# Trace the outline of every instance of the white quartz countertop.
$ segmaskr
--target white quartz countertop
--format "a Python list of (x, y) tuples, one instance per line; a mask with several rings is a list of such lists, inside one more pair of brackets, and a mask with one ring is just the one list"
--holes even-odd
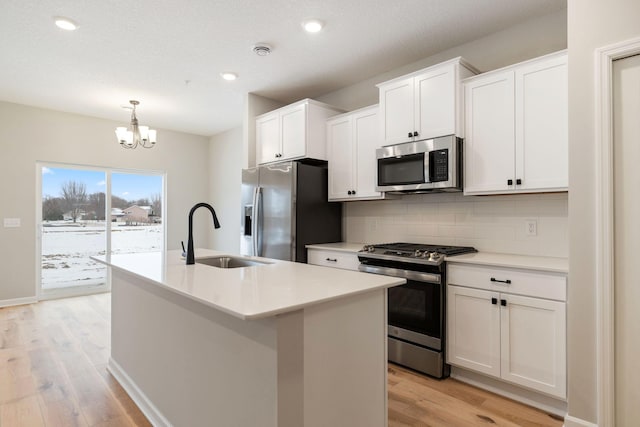
[[(568, 258), (546, 257), (508, 254), (485, 252), (477, 252), (479, 253), (451, 256), (445, 258), (447, 262), (454, 263), (481, 264), (480, 265), (505, 267), (538, 270), (551, 272), (568, 273)], [(344, 242), (337, 243), (315, 244), (307, 245), (307, 249), (318, 249), (339, 251), (356, 253), (365, 245), (364, 243)]]
[(364, 243), (344, 242), (335, 242), (337, 243), (314, 244), (305, 245), (307, 249), (316, 249), (337, 251), (344, 252), (356, 253), (362, 249), (365, 244)]
[(445, 260), (449, 263), (480, 264), (479, 265), (539, 270), (549, 272), (568, 273), (568, 258), (544, 257), (482, 252), (475, 253), (445, 257)]
[[(253, 258), (270, 264), (239, 268), (224, 269), (196, 263), (188, 266), (181, 257), (181, 251), (176, 251), (114, 255), (107, 261), (105, 256), (91, 257), (115, 269), (129, 273), (139, 278), (242, 319), (259, 319), (297, 310), (312, 305), (374, 290), (387, 288), (405, 283), (404, 279), (291, 262), (260, 258)], [(211, 256), (231, 255), (228, 253), (203, 249), (196, 249), (195, 254), (196, 258)]]

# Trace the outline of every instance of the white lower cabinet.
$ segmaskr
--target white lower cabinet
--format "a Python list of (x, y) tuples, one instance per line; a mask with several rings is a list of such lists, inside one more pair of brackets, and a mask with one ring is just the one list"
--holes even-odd
[[(566, 276), (499, 268), (450, 264), (447, 294), (447, 363), (488, 375), (562, 399), (566, 398), (566, 288)], [(536, 284), (537, 280), (540, 286), (535, 288), (535, 297), (521, 295)], [(559, 300), (540, 298), (548, 291), (548, 295)], [(560, 285), (563, 289), (554, 289)]]
[(359, 263), (357, 252), (349, 252), (333, 250), (319, 249), (315, 249), (309, 248), (307, 251), (307, 263), (310, 264), (357, 271)]

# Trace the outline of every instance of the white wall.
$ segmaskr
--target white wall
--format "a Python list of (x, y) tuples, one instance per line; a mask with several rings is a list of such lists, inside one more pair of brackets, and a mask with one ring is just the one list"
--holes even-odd
[[(493, 196), (489, 197), (467, 196), (460, 194), (431, 194), (403, 196), (401, 200), (357, 202), (344, 203), (345, 215), (345, 239), (350, 242), (377, 243), (396, 241), (437, 244), (472, 246), (481, 251), (543, 256), (568, 257), (568, 193), (551, 194)], [(526, 220), (535, 220), (537, 224), (537, 236), (525, 235)]]
[[(158, 144), (152, 149), (123, 150), (115, 139), (114, 129), (123, 123), (15, 104), (0, 102), (0, 151), (2, 158), (0, 172), (0, 218), (21, 218), (21, 228), (4, 228), (0, 222), (0, 301), (13, 299), (35, 297), (36, 284), (36, 161), (56, 162), (104, 167), (162, 171), (167, 173), (167, 242), (170, 249), (180, 248), (180, 241), (187, 239), (187, 215), (191, 205), (208, 199), (208, 138), (158, 129)], [(199, 219), (197, 229), (205, 227)], [(206, 246), (206, 238), (200, 241), (201, 245)]]
[(221, 229), (212, 230), (210, 240), (210, 248), (235, 253), (240, 253), (240, 232), (241, 170), (243, 151), (242, 137), (243, 138), (242, 128), (239, 127), (211, 137), (209, 145), (209, 177), (210, 199), (221, 224)]
[(571, 191), (569, 199), (570, 273), (568, 324), (568, 344), (569, 416), (595, 423), (597, 419), (596, 342), (596, 308), (594, 256), (596, 242), (594, 172), (596, 167), (594, 118), (595, 108), (594, 52), (597, 48), (635, 37), (640, 37), (640, 3), (636, 0), (613, 0), (605, 2), (598, 0), (568, 0), (569, 90), (570, 184)]

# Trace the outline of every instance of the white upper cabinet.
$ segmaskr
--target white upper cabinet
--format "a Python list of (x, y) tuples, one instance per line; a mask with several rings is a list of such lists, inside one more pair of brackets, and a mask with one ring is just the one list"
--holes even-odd
[(390, 145), (453, 134), (463, 137), (461, 80), (474, 75), (478, 72), (461, 58), (457, 58), (378, 85), (380, 97), (380, 125), (382, 140), (381, 145)]
[(564, 51), (468, 79), (464, 83), (465, 105), (465, 194), (495, 194), (521, 192), (566, 191), (568, 187), (568, 108), (567, 57)]
[(326, 149), (325, 126), (326, 119), (343, 111), (334, 107), (309, 99), (305, 99), (295, 103), (256, 117), (256, 155), (257, 163), (261, 164), (308, 157), (327, 161)]
[(329, 178), (329, 200), (334, 201), (379, 199), (384, 198), (384, 193), (375, 191), (377, 176), (375, 150), (379, 147), (378, 106), (376, 105), (331, 118), (327, 122), (327, 139)]

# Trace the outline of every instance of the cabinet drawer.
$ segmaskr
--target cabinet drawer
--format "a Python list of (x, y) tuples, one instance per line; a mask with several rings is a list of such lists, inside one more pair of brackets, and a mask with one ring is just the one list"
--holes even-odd
[(447, 267), (448, 276), (447, 280), (448, 284), (483, 289), (498, 292), (502, 292), (562, 301), (566, 301), (566, 276), (561, 274), (538, 271), (474, 265), (449, 263)]
[(346, 252), (312, 249), (308, 249), (307, 260), (308, 264), (318, 265), (357, 271), (359, 265), (359, 261), (356, 253), (350, 253)]

